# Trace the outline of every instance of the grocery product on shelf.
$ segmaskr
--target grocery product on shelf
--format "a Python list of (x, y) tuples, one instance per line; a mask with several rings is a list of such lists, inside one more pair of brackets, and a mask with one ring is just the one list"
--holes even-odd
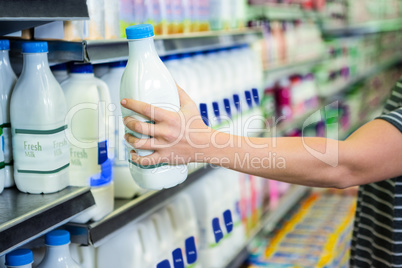
[(20, 248), (13, 251), (7, 254), (5, 258), (5, 263), (6, 267), (10, 268), (14, 267), (23, 268), (30, 268), (32, 267), (33, 259), (33, 255), (31, 250), (29, 249)]
[(92, 64), (72, 64), (70, 67), (70, 77), (61, 84), (67, 101), (68, 109), (66, 120), (71, 126), (67, 133), (68, 141), (70, 145), (70, 185), (77, 186), (88, 186), (92, 183), (98, 185), (97, 180), (107, 183), (110, 182), (112, 174), (111, 163), (108, 154), (108, 139), (114, 139), (114, 131), (110, 134), (108, 122), (109, 113), (108, 106), (111, 102), (109, 90), (106, 84), (102, 81), (94, 76)]
[[(179, 99), (176, 85), (169, 72), (156, 53), (153, 38), (154, 35), (152, 25), (145, 24), (137, 26), (131, 26), (127, 28), (127, 36), (129, 40), (129, 59), (121, 81), (120, 96), (121, 99), (126, 98), (139, 100), (167, 110), (179, 111), (180, 107)], [(152, 166), (141, 166), (129, 160), (130, 170), (133, 178), (140, 187), (148, 189), (159, 189), (172, 187), (184, 181), (187, 177), (187, 165), (167, 165), (163, 163)], [(141, 121), (151, 123), (149, 119), (135, 113), (125, 108), (121, 108), (123, 117), (129, 116)], [(147, 138), (147, 136), (135, 133), (126, 128), (126, 132), (141, 138)], [(137, 150), (137, 153), (142, 156), (151, 154), (153, 151)], [(134, 149), (127, 143), (127, 153)]]
[(67, 65), (64, 63), (60, 64), (59, 64), (52, 66), (51, 65), (51, 70), (54, 76), (59, 83), (67, 79), (69, 74), (68, 75)]
[(59, 191), (68, 186), (69, 146), (65, 133), (67, 126), (65, 122), (67, 111), (67, 104), (62, 89), (50, 71), (46, 54), (48, 50), (46, 42), (23, 42), (22, 49), (24, 59), (22, 72), (15, 86), (11, 99), (10, 110), (13, 142), (14, 168), (14, 178), (18, 189), (23, 192), (34, 193), (50, 193)]
[(127, 61), (121, 61), (119, 62), (110, 63), (109, 71), (104, 75), (101, 78), (107, 85), (109, 89), (111, 97), (111, 105), (113, 106), (108, 108), (114, 116), (109, 117), (109, 126), (114, 130), (114, 140), (110, 140), (109, 145), (110, 150), (114, 151), (112, 160), (113, 164), (114, 197), (129, 199), (142, 192), (142, 191), (132, 178), (130, 173), (124, 136), (124, 126), (120, 106), (120, 83)]
[(6, 188), (10, 187), (14, 185), (13, 171), (13, 167), (12, 162), (13, 162), (11, 134), (10, 117), (10, 106), (11, 94), (17, 79), (16, 75), (12, 69), (9, 58), (9, 50), (10, 48), (8, 40), (0, 40), (0, 76), (2, 81), (0, 86), (1, 90), (1, 103), (3, 119), (3, 125), (1, 126), (3, 130), (4, 142), (3, 146), (5, 165), (5, 178), (4, 185)]
[(65, 230), (53, 230), (46, 234), (45, 236), (46, 252), (44, 257), (40, 264), (38, 264), (37, 268), (56, 268), (54, 267), (63, 268), (78, 268), (81, 266), (75, 262), (72, 258), (70, 252), (69, 246), (70, 242), (70, 233)]

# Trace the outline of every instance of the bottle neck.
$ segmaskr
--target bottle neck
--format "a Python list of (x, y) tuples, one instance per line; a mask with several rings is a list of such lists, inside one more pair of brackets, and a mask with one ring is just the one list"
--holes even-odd
[(1, 65), (0, 67), (6, 68), (7, 69), (12, 70), (9, 58), (9, 51), (7, 50), (0, 50), (0, 65)]
[(154, 41), (153, 37), (149, 37), (149, 38), (138, 39), (132, 40), (129, 41), (129, 55), (134, 55), (137, 57), (145, 58), (146, 59), (152, 57), (157, 54), (154, 43)]
[(23, 56), (23, 63), (22, 76), (26, 71), (33, 72), (51, 72), (49, 67), (47, 53), (24, 53)]
[(47, 246), (46, 252), (47, 251), (46, 255), (47, 255), (46, 257), (50, 258), (67, 259), (71, 258), (70, 253), (69, 244), (71, 243), (68, 243), (68, 244), (56, 246)]
[(94, 73), (70, 73), (71, 78), (72, 77), (83, 78), (91, 78), (95, 77)]

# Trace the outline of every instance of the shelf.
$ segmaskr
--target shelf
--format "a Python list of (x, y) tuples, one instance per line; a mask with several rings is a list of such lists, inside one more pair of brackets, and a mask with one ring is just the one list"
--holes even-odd
[(319, 18), (319, 14), (317, 12), (304, 10), (299, 5), (285, 4), (278, 4), (268, 3), (268, 4), (263, 1), (253, 1), (253, 4), (249, 6), (249, 18), (254, 18), (263, 16), (270, 20), (289, 20), (310, 19), (314, 19), (314, 20)]
[(84, 245), (99, 245), (103, 239), (124, 226), (129, 223), (143, 218), (164, 205), (169, 199), (200, 178), (210, 170), (210, 166), (203, 165), (189, 175), (186, 181), (172, 188), (156, 191), (152, 191), (131, 200), (122, 200), (116, 199), (114, 211), (103, 219), (97, 222), (93, 222), (86, 224), (69, 223), (65, 226), (71, 233), (72, 242)]
[[(155, 36), (155, 46), (159, 55), (162, 56), (180, 53), (185, 53), (231, 46), (242, 44), (251, 43), (262, 36), (262, 30), (258, 28), (254, 29), (245, 28), (247, 29), (193, 33), (178, 35)], [(128, 41), (125, 39), (116, 39), (114, 40), (85, 40), (78, 42), (56, 41), (48, 41), (49, 49), (48, 57), (50, 62), (57, 62), (80, 61), (89, 62), (95, 64), (100, 63), (104, 63), (128, 59)], [(12, 56), (16, 57), (20, 56), (21, 41), (12, 41), (11, 46), (18, 49), (12, 51)]]
[(259, 226), (254, 229), (250, 236), (249, 236), (245, 245), (225, 267), (228, 268), (239, 267), (245, 262), (249, 255), (247, 248), (250, 243), (260, 232), (269, 233), (275, 229), (277, 225), (296, 204), (303, 198), (308, 194), (311, 188), (303, 186), (294, 185), (291, 190), (284, 195), (281, 199), (278, 206), (275, 210), (264, 215), (260, 221)]
[(0, 256), (5, 254), (12, 250), (41, 236), (50, 230), (58, 227), (69, 221), (72, 217), (95, 204), (93, 197), (88, 187), (69, 187), (61, 191), (53, 194), (42, 194), (36, 195), (19, 192), (16, 188), (5, 189), (0, 196)]
[(284, 73), (288, 74), (297, 72), (302, 69), (304, 70), (307, 69), (311, 68), (324, 61), (327, 57), (326, 53), (325, 55), (318, 55), (318, 56), (311, 59), (306, 60), (289, 62), (280, 64), (276, 64), (264, 69), (265, 76), (266, 75), (272, 75), (272, 73), (280, 73), (281, 77)]
[(322, 30), (325, 35), (337, 36), (366, 34), (382, 32), (391, 31), (402, 30), (402, 19), (398, 18), (399, 19), (393, 19), (382, 21), (373, 21), (365, 23), (353, 25), (342, 27), (327, 27), (329, 28), (324, 27)]
[(60, 20), (78, 20), (89, 19), (88, 8), (87, 10), (86, 0), (69, 0), (57, 1), (57, 5), (54, 0), (42, 0), (38, 1), (26, 0), (1, 0), (0, 17), (0, 36), (37, 26), (53, 21)]
[(391, 67), (396, 65), (397, 64), (402, 62), (402, 55), (397, 55), (399, 56), (396, 56), (392, 59), (384, 63), (380, 64), (377, 66), (373, 67), (365, 72), (365, 73), (358, 75), (355, 77), (346, 82), (342, 85), (335, 89), (325, 93), (321, 93), (318, 95), (326, 101), (324, 102), (330, 102), (336, 100), (339, 96), (339, 94), (347, 92), (350, 87), (355, 84), (378, 73)]

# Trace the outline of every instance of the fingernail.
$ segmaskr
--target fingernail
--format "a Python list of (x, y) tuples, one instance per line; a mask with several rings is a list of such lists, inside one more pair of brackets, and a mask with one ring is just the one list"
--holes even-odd
[(124, 105), (128, 102), (127, 101), (126, 99), (122, 99), (121, 102), (122, 105)]

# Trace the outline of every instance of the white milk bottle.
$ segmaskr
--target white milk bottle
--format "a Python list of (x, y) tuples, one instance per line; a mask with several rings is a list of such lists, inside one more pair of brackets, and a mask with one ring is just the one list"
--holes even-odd
[[(139, 100), (166, 109), (174, 111), (179, 111), (180, 105), (176, 84), (165, 66), (161, 61), (156, 52), (153, 39), (154, 34), (152, 26), (148, 24), (129, 26), (126, 30), (127, 37), (129, 41), (129, 59), (121, 82), (120, 97)], [(166, 165), (165, 163), (149, 166), (142, 166), (130, 161), (130, 169), (133, 179), (137, 182), (140, 187), (148, 189), (159, 189), (172, 187), (184, 181), (187, 177), (187, 165)], [(138, 120), (151, 123), (150, 119), (122, 107), (122, 116), (130, 116)], [(144, 156), (151, 154), (153, 151), (140, 150), (136, 150), (139, 155)], [(140, 138), (150, 138), (147, 136), (138, 134), (133, 132), (126, 128), (126, 132), (134, 135)], [(134, 148), (128, 145), (128, 153)]]
[(106, 179), (112, 175), (109, 166), (107, 138), (106, 136), (108, 125), (108, 114), (107, 106), (111, 103), (109, 91), (106, 84), (102, 81), (94, 76), (93, 69), (91, 64), (74, 64), (70, 66), (70, 77), (61, 84), (66, 98), (69, 111), (67, 115), (66, 120), (71, 127), (67, 132), (67, 137), (70, 144), (70, 185), (77, 186), (90, 186), (90, 181), (102, 178)]
[(68, 186), (69, 146), (65, 133), (67, 126), (65, 122), (67, 111), (67, 104), (62, 89), (52, 74), (48, 64), (47, 53), (47, 42), (25, 42), (22, 46), (24, 60), (22, 73), (15, 86), (11, 99), (10, 110), (12, 130), (14, 163), (14, 178), (18, 189), (23, 192), (34, 193), (50, 193), (59, 191)]
[(109, 147), (111, 151), (114, 149), (113, 168), (114, 196), (118, 198), (131, 199), (137, 194), (144, 192), (135, 182), (131, 177), (124, 138), (124, 126), (120, 106), (120, 83), (127, 61), (120, 61), (109, 64), (109, 72), (108, 72), (100, 78), (107, 84), (109, 89), (112, 103), (110, 109), (113, 115), (113, 116), (109, 118), (109, 124), (111, 128), (114, 128), (114, 140), (110, 139)]
[(69, 243), (70, 245), (70, 233), (65, 230), (53, 230), (45, 235), (46, 252), (44, 257), (40, 264), (36, 268), (81, 268), (72, 258), (70, 254)]
[(31, 250), (29, 249), (21, 248), (13, 251), (7, 254), (5, 258), (6, 261), (5, 266), (9, 268), (17, 268), (15, 267), (22, 268), (30, 268), (32, 267), (33, 259), (33, 254)]
[(4, 186), (7, 188), (14, 185), (13, 172), (13, 168), (12, 164), (13, 160), (12, 151), (11, 130), (10, 117), (10, 104), (11, 94), (17, 80), (17, 77), (12, 69), (9, 58), (9, 40), (0, 40), (0, 77), (1, 85), (0, 83), (1, 104), (3, 117), (3, 121), (2, 125), (4, 138), (4, 146), (5, 172), (5, 182)]
[(2, 115), (1, 106), (0, 109), (0, 125), (1, 123), (0, 129), (0, 193), (2, 193), (3, 192), (6, 179), (5, 168), (4, 148), (3, 146), (4, 140), (4, 131), (3, 133), (4, 128), (2, 127), (1, 126), (4, 126), (3, 113)]

